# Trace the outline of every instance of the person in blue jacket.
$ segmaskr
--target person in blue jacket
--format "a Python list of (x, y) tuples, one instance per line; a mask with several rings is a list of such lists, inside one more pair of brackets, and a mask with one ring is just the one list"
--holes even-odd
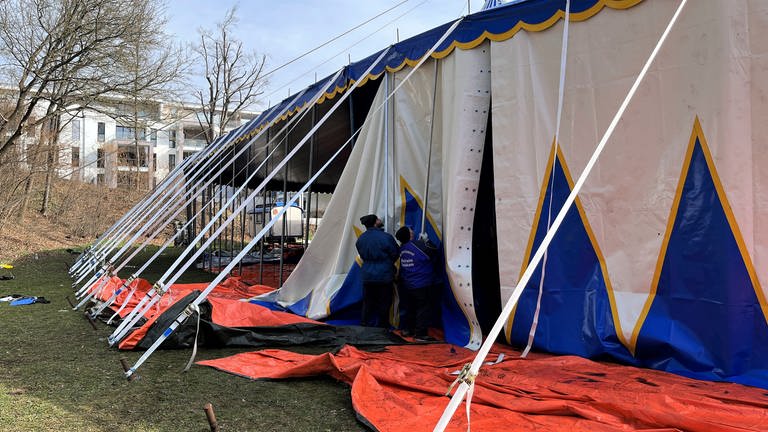
[(396, 270), (395, 265), (399, 252), (397, 244), (392, 235), (384, 231), (382, 220), (373, 213), (360, 218), (361, 223), (366, 227), (366, 231), (360, 235), (356, 242), (356, 248), (362, 260), (363, 299), (362, 316), (361, 322), (363, 326), (376, 326), (389, 329), (390, 321), (389, 316), (392, 302), (393, 284)]
[(403, 226), (396, 233), (396, 238), (401, 243), (400, 256), (399, 283), (401, 287), (400, 293), (403, 298), (405, 313), (403, 325), (403, 333), (407, 336), (413, 335), (416, 340), (425, 341), (435, 340), (427, 334), (433, 311), (437, 304), (435, 287), (438, 280), (436, 276), (435, 267), (437, 255), (437, 248), (427, 239), (420, 239), (414, 240), (414, 233), (409, 227)]

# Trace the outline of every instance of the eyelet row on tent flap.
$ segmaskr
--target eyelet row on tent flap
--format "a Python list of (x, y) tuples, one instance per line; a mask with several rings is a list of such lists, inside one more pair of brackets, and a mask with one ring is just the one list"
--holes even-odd
[(482, 341), (482, 335), (474, 308), (472, 289), (472, 245), (473, 225), (485, 139), (485, 132), (490, 104), (490, 67), (483, 67), (478, 74), (472, 74), (478, 89), (464, 93), (461, 97), (462, 113), (464, 120), (458, 131), (457, 143), (462, 146), (460, 157), (460, 163), (455, 172), (456, 178), (451, 192), (456, 199), (450, 220), (452, 238), (448, 245), (454, 249), (449, 252), (448, 272), (450, 272), (454, 293), (471, 327), (470, 338), (466, 346), (471, 349), (478, 349)]

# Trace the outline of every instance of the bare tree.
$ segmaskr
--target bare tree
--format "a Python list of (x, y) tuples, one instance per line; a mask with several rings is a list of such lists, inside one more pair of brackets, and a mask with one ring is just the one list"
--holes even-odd
[(31, 123), (34, 112), (46, 109), (45, 104), (52, 104), (55, 109), (49, 110), (49, 116), (57, 116), (74, 107), (78, 109), (90, 106), (103, 96), (150, 85), (150, 81), (137, 82), (136, 75), (125, 69), (124, 62), (132, 46), (127, 42), (141, 38), (140, 34), (152, 29), (149, 24), (157, 20), (157, 16), (136, 12), (150, 10), (160, 0), (5, 0), (0, 3), (0, 73), (14, 81), (15, 102), (8, 109), (0, 114), (0, 154), (21, 137), (25, 126), (34, 127), (48, 120), (48, 116), (41, 116)]
[[(12, 170), (16, 175), (5, 178), (2, 185), (7, 194), (0, 210), (4, 214), (25, 208), (37, 176), (45, 174), (45, 183), (40, 210), (44, 215), (48, 210), (52, 183), (60, 167), (61, 151), (58, 144), (59, 133), (78, 112), (89, 107), (101, 111), (105, 100), (120, 98), (132, 102), (131, 119), (138, 119), (142, 100), (153, 97), (181, 72), (179, 50), (167, 47), (162, 28), (164, 21), (162, 0), (1, 0), (0, 5), (0, 75), (9, 86), (0, 89), (4, 99), (0, 109), (0, 171)], [(138, 134), (137, 120), (132, 124)]]
[(263, 93), (267, 82), (262, 76), (266, 60), (266, 55), (258, 55), (254, 52), (246, 52), (241, 41), (235, 38), (232, 33), (237, 24), (236, 7), (226, 11), (224, 20), (218, 24), (215, 32), (203, 29), (199, 30), (200, 40), (194, 51), (200, 56), (202, 71), (208, 85), (204, 88), (196, 90), (195, 95), (201, 108), (198, 120), (208, 143), (224, 133), (225, 129), (230, 122), (237, 119), (242, 111), (254, 104)]
[(151, 187), (155, 168), (151, 157), (153, 153), (146, 139), (153, 134), (153, 127), (167, 122), (172, 114), (161, 110), (161, 100), (179, 100), (182, 91), (179, 85), (185, 79), (189, 63), (180, 46), (173, 46), (166, 44), (170, 37), (163, 31), (166, 21), (160, 4), (148, 2), (137, 6), (135, 14), (143, 18), (138, 20), (138, 25), (145, 26), (127, 39), (126, 44), (128, 48), (123, 63), (126, 71), (132, 75), (132, 85), (118, 92), (125, 98), (123, 103), (112, 105), (113, 111), (106, 113), (125, 126), (129, 127), (132, 133), (133, 148), (131, 161), (127, 161), (137, 171), (131, 177), (131, 186), (140, 186), (140, 167), (147, 167), (147, 187)]

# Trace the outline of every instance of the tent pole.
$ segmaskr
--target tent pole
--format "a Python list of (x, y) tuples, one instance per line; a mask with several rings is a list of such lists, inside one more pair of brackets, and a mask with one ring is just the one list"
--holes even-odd
[(434, 78), (433, 93), (431, 111), (430, 132), (428, 146), (426, 180), (424, 190), (423, 199), (424, 205), (422, 211), (421, 219), (420, 238), (424, 237), (426, 230), (426, 225), (425, 223), (428, 210), (429, 196), (429, 186), (431, 173), (433, 141), (435, 117), (435, 113), (437, 90), (438, 83), (439, 63), (437, 59), (434, 59)]
[[(125, 334), (140, 318), (167, 290), (166, 286), (171, 286), (205, 249), (213, 243), (221, 233), (223, 227), (219, 226), (208, 238), (203, 244), (199, 250), (187, 258), (192, 248), (188, 247), (174, 262), (154, 285), (154, 289), (148, 292), (140, 304), (146, 304), (145, 308), (136, 307), (123, 321), (108, 339), (111, 345), (121, 339)], [(295, 154), (301, 146), (297, 146), (262, 182), (259, 186), (249, 197), (254, 196), (263, 190), (265, 186), (282, 166)], [(301, 115), (292, 117), (277, 135), (279, 137), (286, 130), (305, 116), (309, 110), (303, 110)], [(216, 216), (203, 228), (195, 241), (199, 240), (203, 234), (207, 234), (224, 209), (220, 209)], [(310, 102), (315, 103), (326, 90), (321, 87)], [(341, 74), (343, 68), (328, 82), (333, 86)], [(251, 179), (247, 179), (241, 187), (233, 194), (233, 198), (240, 193)], [(278, 146), (276, 145), (272, 151), (267, 157), (262, 165), (267, 162)], [(330, 112), (323, 118), (324, 122), (330, 116)], [(254, 173), (258, 171), (262, 167), (258, 167)], [(342, 97), (337, 104), (345, 99)], [(227, 224), (232, 221), (228, 218)], [(243, 210), (239, 207), (237, 211)], [(185, 258), (186, 262), (182, 265)], [(301, 95), (300, 93), (295, 100)]]
[[(232, 224), (230, 227), (229, 243), (229, 247), (230, 257), (234, 255), (235, 246), (234, 241), (235, 229), (236, 225)], [(227, 193), (235, 190), (234, 184), (235, 182), (235, 159), (233, 156), (232, 171), (232, 176)], [(238, 206), (241, 201), (242, 196), (238, 196), (237, 200)], [(247, 192), (247, 187), (245, 188), (246, 192)], [(240, 216), (238, 213), (238, 219)]]
[[(284, 262), (286, 241), (287, 215), (282, 217), (281, 229), (280, 246), (281, 254), (280, 252), (279, 268), (278, 287), (282, 287), (283, 280)], [(282, 192), (283, 196), (282, 202), (284, 207), (288, 200), (287, 182), (288, 168), (289, 163), (284, 164), (283, 171), (283, 188)], [(289, 146), (290, 136), (288, 133), (284, 142), (285, 155), (287, 155)]]
[[(240, 237), (240, 247), (245, 244), (245, 234), (246, 222), (248, 214), (246, 205), (245, 213), (241, 216)], [(248, 150), (248, 154), (247, 158), (248, 162), (245, 167), (246, 173), (246, 178), (248, 178), (250, 174), (251, 152), (251, 147), (249, 143)], [(242, 277), (243, 271), (243, 267), (241, 263), (238, 268), (238, 276)], [(249, 193), (249, 190), (246, 184), (246, 193)]]
[[(385, 206), (384, 223), (386, 228), (390, 228), (390, 202), (389, 197), (390, 181), (388, 173), (388, 157), (390, 145), (390, 105), (389, 98), (386, 98), (384, 102), (384, 137), (383, 141), (385, 150), (384, 151), (385, 162), (384, 163), (385, 176), (384, 185), (384, 200)], [(383, 80), (385, 88), (385, 93), (389, 95), (389, 73), (385, 70)], [(393, 99), (391, 108), (394, 113), (394, 101)], [(369, 210), (374, 210), (371, 203), (369, 206)], [(392, 79), (394, 82), (394, 73), (392, 73)]]
[[(261, 252), (260, 257), (259, 284), (263, 286), (263, 279), (264, 263), (263, 256), (265, 248), (264, 247), (264, 242), (262, 239), (260, 246)], [(262, 227), (266, 225), (266, 216), (267, 202), (266, 191), (262, 195), (261, 219), (261, 223)], [(264, 177), (268, 176), (267, 166), (265, 166), (265, 170)], [(269, 136), (269, 131), (266, 135)]]
[[(307, 197), (306, 210), (306, 222), (304, 236), (304, 250), (305, 252), (309, 242), (310, 223), (312, 199), (312, 187), (310, 186)], [(312, 176), (314, 164), (314, 154), (316, 150), (315, 144), (317, 135), (313, 134), (310, 140), (309, 162), (308, 173), (308, 178)], [(312, 106), (311, 123), (313, 127), (316, 122), (316, 106)]]
[[(101, 270), (96, 274), (103, 274), (136, 240), (163, 216), (167, 216), (168, 211), (173, 211), (171, 205), (177, 202), (177, 198), (184, 190), (183, 186), (175, 190), (174, 194), (169, 198), (160, 200), (159, 198), (147, 212), (145, 216), (149, 216), (149, 220), (139, 227), (132, 238), (114, 255), (103, 264)], [(124, 230), (122, 234), (114, 239), (110, 249), (115, 249), (122, 240), (139, 225), (144, 218), (142, 217), (134, 222), (129, 229)], [(85, 290), (89, 288), (91, 284), (98, 276), (94, 275), (78, 292), (77, 295), (81, 296)], [(91, 272), (87, 271), (77, 280), (74, 285), (78, 284)], [(159, 209), (154, 207), (160, 205)], [(107, 252), (104, 256), (106, 259)]]

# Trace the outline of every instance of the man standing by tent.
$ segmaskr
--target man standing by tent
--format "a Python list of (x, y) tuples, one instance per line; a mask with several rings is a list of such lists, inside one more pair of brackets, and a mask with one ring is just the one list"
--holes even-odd
[(399, 254), (397, 243), (391, 234), (386, 233), (383, 229), (383, 221), (374, 214), (370, 214), (360, 218), (361, 222), (367, 229), (356, 241), (356, 248), (363, 261), (362, 268), (363, 292), (362, 325), (389, 328), (389, 313), (392, 301), (393, 284), (395, 272), (395, 263)]
[(404, 335), (408, 336), (413, 335), (417, 341), (430, 341), (435, 340), (427, 335), (430, 322), (433, 317), (433, 310), (438, 300), (435, 295), (437, 283), (435, 264), (438, 249), (427, 239), (421, 239), (414, 240), (414, 231), (409, 227), (403, 226), (396, 233), (396, 238), (401, 243), (399, 280), (405, 308), (404, 325)]

